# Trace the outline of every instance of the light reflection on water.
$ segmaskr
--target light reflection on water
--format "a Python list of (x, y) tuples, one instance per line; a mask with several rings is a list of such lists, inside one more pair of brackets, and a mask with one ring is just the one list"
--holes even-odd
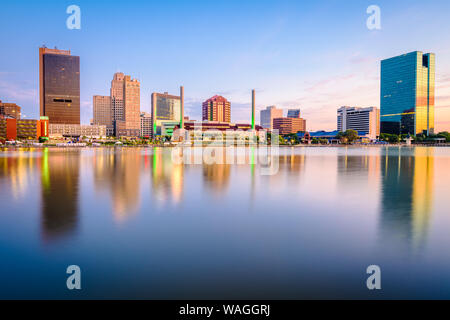
[[(370, 147), (366, 148), (280, 148), (279, 173), (271, 176), (261, 175), (261, 166), (248, 160), (258, 158), (251, 152), (247, 157), (247, 164), (212, 164), (186, 165), (173, 163), (170, 148), (43, 149), (11, 149), (0, 152), (0, 199), (2, 206), (0, 217), (0, 298), (255, 298), (450, 298), (450, 244), (448, 208), (450, 150), (443, 148)], [(72, 264), (80, 265), (83, 273), (83, 290), (78, 293), (65, 290), (65, 268)], [(383, 291), (370, 293), (365, 286), (365, 269), (373, 263), (381, 266)]]

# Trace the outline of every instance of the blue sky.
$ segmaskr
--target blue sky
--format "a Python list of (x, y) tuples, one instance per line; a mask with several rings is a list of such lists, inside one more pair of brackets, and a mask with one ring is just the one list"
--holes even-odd
[[(257, 88), (257, 109), (273, 104), (283, 109), (300, 107), (310, 130), (336, 129), (336, 110), (340, 105), (379, 106), (379, 67), (381, 59), (416, 50), (437, 53), (436, 123), (438, 130), (450, 130), (450, 21), (448, 17), (450, 2), (442, 0), (430, 1), (351, 1), (271, 1), (267, 0), (251, 1), (240, 0), (214, 1), (91, 1), (11, 1), (1, 5), (0, 33), (2, 42), (0, 53), (0, 100), (18, 103), (29, 118), (37, 118), (39, 110), (38, 79), (38, 47), (44, 44), (51, 48), (70, 49), (72, 54), (81, 56), (81, 80), (82, 122), (87, 123), (92, 116), (92, 95), (109, 95), (110, 82), (115, 71), (121, 71), (141, 80), (141, 110), (150, 111), (150, 92), (164, 92), (177, 93), (179, 85), (185, 85), (186, 109), (191, 118), (200, 119), (202, 101), (216, 94), (222, 94), (232, 102), (232, 121), (250, 121), (250, 89)], [(66, 9), (71, 3), (81, 7), (81, 30), (66, 29)], [(381, 8), (381, 30), (367, 30), (367, 7), (374, 4)]]

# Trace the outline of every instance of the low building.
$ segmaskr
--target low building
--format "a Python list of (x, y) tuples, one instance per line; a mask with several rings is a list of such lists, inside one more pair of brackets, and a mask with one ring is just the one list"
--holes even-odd
[(3, 103), (0, 99), (0, 116), (2, 116), (4, 118), (8, 117), (16, 119), (20, 119), (21, 117), (21, 107), (14, 103)]
[(117, 138), (124, 137), (139, 137), (141, 132), (140, 131), (142, 130), (138, 129), (130, 129), (125, 121), (120, 120), (116, 120), (115, 123), (114, 132), (115, 130), (115, 135)]
[(301, 118), (282, 117), (284, 118), (277, 118), (273, 119), (273, 128), (274, 130), (278, 130), (280, 135), (295, 134), (299, 132), (303, 132), (306, 131), (306, 120)]
[(54, 138), (59, 137), (66, 137), (77, 138), (81, 137), (98, 138), (107, 137), (106, 130), (106, 126), (102, 125), (89, 125), (67, 124), (49, 124), (49, 136)]
[(42, 116), (40, 120), (24, 119), (16, 119), (9, 117), (4, 119), (0, 119), (0, 140), (4, 141), (8, 141), (20, 139), (29, 140), (36, 140), (42, 137), (48, 137), (48, 118)]
[[(227, 131), (234, 131), (238, 130), (247, 131), (252, 130), (252, 124), (235, 124), (227, 122), (209, 121), (204, 121), (200, 122), (194, 121), (188, 121), (184, 123), (184, 129), (188, 131), (198, 130), (201, 128), (202, 131), (212, 130)], [(264, 128), (260, 126), (255, 126), (256, 131), (264, 130)]]

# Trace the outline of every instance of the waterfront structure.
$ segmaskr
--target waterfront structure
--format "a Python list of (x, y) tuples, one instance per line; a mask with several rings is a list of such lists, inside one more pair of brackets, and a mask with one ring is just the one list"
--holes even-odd
[(337, 130), (341, 132), (345, 132), (347, 130), (355, 130), (359, 132), (364, 136), (373, 140), (377, 139), (380, 134), (380, 127), (379, 123), (380, 119), (380, 112), (378, 108), (374, 107), (370, 107), (364, 108), (343, 106), (337, 110)]
[(221, 96), (216, 95), (202, 103), (202, 120), (206, 121), (227, 122), (231, 122), (231, 104), (228, 100)]
[(88, 125), (54, 124), (50, 123), (49, 128), (49, 136), (53, 138), (59, 138), (63, 137), (76, 138), (83, 137), (85, 136), (91, 138), (99, 138), (106, 137), (106, 126), (102, 125)]
[(152, 120), (151, 115), (145, 112), (142, 112), (140, 116), (140, 136), (143, 137), (151, 137), (152, 131)]
[(36, 140), (42, 137), (48, 137), (48, 133), (49, 121), (47, 117), (41, 117), (41, 120), (25, 119), (16, 119), (12, 118), (0, 119), (0, 140), (5, 141), (15, 140), (20, 139), (25, 139)]
[(72, 56), (69, 50), (50, 49), (42, 46), (39, 50), (39, 56), (40, 102), (40, 115), (48, 117), (50, 122), (56, 124), (80, 124), (80, 58), (77, 56)]
[(16, 119), (20, 119), (21, 117), (21, 107), (14, 103), (3, 103), (0, 99), (0, 116), (3, 117), (8, 117)]
[(278, 130), (280, 135), (293, 134), (306, 131), (306, 120), (301, 118), (280, 117), (282, 118), (274, 118), (273, 121), (273, 128), (274, 130)]
[[(184, 124), (184, 129), (188, 131), (199, 130), (201, 129), (203, 131), (212, 130), (225, 131), (230, 130), (234, 131), (238, 130), (247, 131), (252, 130), (252, 125), (248, 124), (236, 123), (236, 124), (228, 122), (208, 121), (186, 121)], [(256, 125), (254, 130), (259, 131), (265, 129)]]
[(162, 93), (158, 93), (154, 92), (151, 97), (152, 123), (152, 136), (163, 135), (162, 129), (163, 123), (165, 127), (172, 127), (172, 131), (177, 126), (181, 126), (182, 122), (184, 125), (184, 101), (182, 104), (182, 96), (184, 96), (184, 90), (182, 86), (180, 89), (180, 96), (170, 95), (169, 96), (168, 92)]
[(415, 135), (424, 133), (428, 135), (434, 133), (435, 83), (435, 54), (431, 53), (423, 54), (423, 52), (417, 51), (409, 53), (381, 61), (381, 110), (380, 114), (381, 126), (381, 133), (400, 134), (408, 134)]
[(301, 118), (301, 113), (300, 109), (289, 109), (287, 115), (288, 118)]
[(265, 109), (266, 110), (261, 110), (260, 113), (260, 123), (261, 127), (262, 127), (269, 130), (273, 130), (273, 119), (278, 118), (282, 118), (283, 116), (283, 110), (281, 109), (277, 109), (276, 106), (270, 106)]

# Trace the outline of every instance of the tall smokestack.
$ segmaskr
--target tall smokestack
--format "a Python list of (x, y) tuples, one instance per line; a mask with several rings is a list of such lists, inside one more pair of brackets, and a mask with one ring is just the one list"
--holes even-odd
[(255, 130), (255, 91), (253, 88), (252, 93), (252, 130)]
[(184, 129), (184, 88), (182, 85), (180, 88), (180, 129)]

